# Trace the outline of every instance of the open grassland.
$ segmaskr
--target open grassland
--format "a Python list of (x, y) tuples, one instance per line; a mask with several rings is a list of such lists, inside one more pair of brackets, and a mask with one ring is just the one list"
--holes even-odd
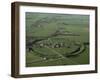
[(89, 16), (87, 15), (81, 15), (67, 14), (63, 14), (45, 13), (34, 13), (26, 12), (26, 67), (45, 66), (50, 66), (67, 65), (76, 65), (89, 64)]

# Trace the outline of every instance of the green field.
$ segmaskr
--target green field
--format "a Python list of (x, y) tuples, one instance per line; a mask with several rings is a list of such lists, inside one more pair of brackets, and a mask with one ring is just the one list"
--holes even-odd
[(67, 65), (76, 65), (89, 64), (89, 15), (83, 15), (67, 14), (63, 14), (45, 13), (38, 13), (26, 12), (26, 48), (26, 67), (45, 66), (50, 66)]

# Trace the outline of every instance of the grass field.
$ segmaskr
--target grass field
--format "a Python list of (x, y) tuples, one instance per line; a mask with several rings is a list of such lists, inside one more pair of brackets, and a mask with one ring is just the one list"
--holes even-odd
[(67, 14), (63, 14), (45, 13), (38, 13), (26, 12), (26, 67), (45, 66), (50, 66), (67, 65), (76, 65), (89, 64), (89, 16), (87, 15), (83, 15)]

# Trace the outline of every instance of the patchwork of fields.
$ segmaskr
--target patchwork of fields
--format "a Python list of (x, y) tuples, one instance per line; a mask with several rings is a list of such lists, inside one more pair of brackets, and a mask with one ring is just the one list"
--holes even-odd
[(83, 15), (67, 14), (63, 14), (45, 13), (38, 13), (26, 12), (26, 67), (44, 66), (48, 66), (69, 65), (74, 65), (89, 64), (89, 16), (87, 15)]

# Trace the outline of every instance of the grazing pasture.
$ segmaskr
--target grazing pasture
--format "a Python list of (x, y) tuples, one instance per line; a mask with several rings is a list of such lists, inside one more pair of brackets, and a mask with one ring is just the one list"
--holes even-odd
[(38, 13), (26, 12), (26, 32), (26, 67), (32, 67), (39, 66), (37, 67), (44, 66), (53, 66), (70, 65), (76, 65), (89, 64), (89, 16), (87, 15), (68, 14), (64, 14), (46, 13)]

